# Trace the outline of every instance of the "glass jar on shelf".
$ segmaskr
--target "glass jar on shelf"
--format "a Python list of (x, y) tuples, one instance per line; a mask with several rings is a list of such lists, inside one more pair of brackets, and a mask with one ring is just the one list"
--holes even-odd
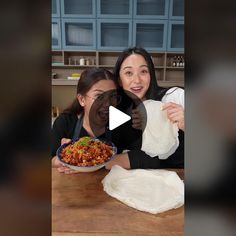
[(176, 67), (179, 67), (180, 65), (180, 56), (177, 56), (176, 65)]
[(172, 62), (172, 67), (176, 67), (177, 59), (177, 57), (175, 56), (171, 58), (173, 59)]
[(81, 57), (83, 58), (80, 58), (80, 65), (83, 66), (85, 65), (85, 58)]
[(182, 57), (182, 67), (184, 67), (185, 66), (184, 57), (183, 55)]
[(88, 66), (90, 65), (90, 59), (89, 58), (85, 60), (85, 65)]

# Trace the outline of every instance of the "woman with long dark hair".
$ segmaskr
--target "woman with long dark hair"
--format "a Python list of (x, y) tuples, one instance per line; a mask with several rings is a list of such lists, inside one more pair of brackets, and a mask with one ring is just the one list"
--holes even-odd
[[(83, 72), (78, 83), (76, 96), (72, 104), (60, 114), (53, 124), (52, 135), (52, 163), (53, 167), (57, 167), (59, 171), (67, 174), (74, 173), (74, 171), (61, 165), (56, 156), (56, 152), (60, 145), (69, 141), (72, 139), (77, 139), (86, 136), (111, 139), (111, 135), (107, 127), (109, 106), (111, 105), (116, 106), (119, 102), (120, 98), (116, 91), (117, 87), (117, 84), (113, 74), (107, 70), (99, 68), (92, 68), (84, 71)], [(109, 100), (105, 97), (109, 97)]]
[[(130, 127), (130, 133), (135, 133), (134, 129), (140, 128), (141, 121), (134, 103), (130, 98), (132, 95), (142, 101), (149, 100), (149, 99), (163, 102), (164, 104), (163, 109), (167, 111), (167, 115), (171, 122), (176, 123), (179, 129), (179, 146), (175, 152), (165, 160), (160, 160), (158, 156), (153, 158), (146, 154), (145, 152), (141, 151), (142, 139), (137, 142), (134, 142), (132, 146), (127, 153), (119, 154), (116, 158), (105, 167), (109, 169), (116, 164), (128, 169), (131, 168), (182, 168), (184, 165), (184, 89), (176, 87), (170, 88), (162, 88), (158, 86), (153, 62), (151, 56), (145, 49), (135, 47), (124, 50), (120, 55), (116, 63), (114, 71), (115, 77), (120, 86), (122, 96), (122, 103), (119, 108), (126, 112), (132, 108), (132, 113), (130, 114), (132, 117), (132, 127)], [(126, 130), (128, 134), (128, 130), (126, 126)]]

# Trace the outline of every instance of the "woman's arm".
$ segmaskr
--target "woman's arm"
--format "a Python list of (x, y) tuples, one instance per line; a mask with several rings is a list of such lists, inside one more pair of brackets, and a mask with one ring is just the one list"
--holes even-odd
[(157, 157), (151, 157), (141, 150), (133, 150), (129, 151), (126, 153), (119, 154), (111, 161), (106, 165), (106, 169), (111, 169), (113, 165), (118, 165), (126, 169), (150, 169), (171, 168), (184, 168), (184, 132), (180, 130), (179, 133), (179, 142), (180, 140), (179, 146), (175, 152), (165, 160), (160, 160), (157, 155)]
[(55, 121), (53, 125), (52, 132), (52, 151), (51, 155), (53, 158), (56, 154), (57, 149), (61, 146), (61, 140), (64, 138), (71, 139), (73, 136), (74, 128), (76, 124), (77, 118), (76, 116), (72, 114), (67, 114), (63, 113), (59, 115), (59, 116)]
[(74, 127), (76, 120), (74, 117), (71, 117), (67, 115), (61, 114), (55, 121), (52, 130), (52, 152), (51, 154), (53, 158), (52, 159), (52, 167), (57, 169), (60, 173), (68, 174), (72, 174), (77, 173), (77, 172), (73, 170), (62, 165), (62, 164), (58, 159), (56, 155), (56, 152), (59, 147), (63, 144), (72, 141), (68, 137), (72, 136), (73, 127)]
[(140, 150), (131, 150), (133, 151), (129, 151), (129, 152), (116, 155), (116, 157), (106, 165), (106, 169), (111, 169), (113, 165), (118, 165), (126, 169), (141, 169), (139, 168), (146, 169), (156, 169), (160, 168), (160, 159), (159, 161), (158, 157), (152, 158), (142, 151)]
[(105, 165), (105, 168), (110, 170), (113, 167), (111, 166), (118, 165), (126, 169), (130, 169), (130, 163), (128, 155), (128, 153), (120, 153), (122, 154), (117, 154), (115, 158), (112, 161), (108, 162), (109, 163)]

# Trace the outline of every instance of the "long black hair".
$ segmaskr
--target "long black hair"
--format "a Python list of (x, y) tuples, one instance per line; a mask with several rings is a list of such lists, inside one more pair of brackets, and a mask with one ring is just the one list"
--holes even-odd
[[(77, 85), (77, 90), (76, 95), (80, 94), (81, 95), (86, 95), (86, 93), (90, 90), (93, 85), (99, 81), (104, 80), (113, 80), (116, 85), (118, 88), (118, 84), (117, 81), (116, 81), (113, 73), (108, 70), (100, 68), (90, 68), (85, 70), (84, 70), (81, 75)], [(77, 98), (78, 97), (76, 97), (70, 106), (63, 111), (65, 113), (73, 113), (77, 115), (81, 114), (83, 112), (83, 108), (80, 104)]]
[(155, 71), (154, 65), (152, 59), (150, 55), (145, 49), (138, 47), (134, 47), (126, 49), (125, 49), (119, 56), (115, 65), (114, 72), (115, 77), (118, 83), (120, 79), (120, 69), (123, 62), (127, 57), (133, 54), (138, 54), (142, 56), (145, 60), (147, 62), (148, 70), (149, 68), (150, 78), (151, 78), (149, 87), (146, 94), (146, 98), (149, 99), (157, 100), (161, 100), (162, 98), (165, 94), (168, 89), (169, 88), (163, 88), (159, 86), (158, 87)]

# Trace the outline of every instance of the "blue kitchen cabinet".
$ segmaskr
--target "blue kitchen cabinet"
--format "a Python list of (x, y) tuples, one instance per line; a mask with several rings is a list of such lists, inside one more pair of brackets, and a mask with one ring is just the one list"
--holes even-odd
[(169, 21), (168, 34), (168, 45), (167, 49), (168, 51), (177, 52), (184, 52), (184, 22), (182, 21)]
[(184, 0), (93, 0), (52, 0), (52, 49), (92, 51), (97, 50), (106, 51), (121, 51), (126, 48), (132, 46), (140, 46), (152, 51), (184, 52)]
[(169, 18), (173, 20), (183, 20), (184, 18), (184, 0), (170, 0), (170, 9)]
[(96, 1), (94, 0), (61, 0), (61, 7), (62, 17), (77, 18), (95, 18), (96, 16), (96, 12), (95, 14), (96, 8)]
[(63, 49), (68, 50), (84, 50), (91, 51), (96, 50), (96, 35), (95, 20), (91, 19), (62, 19), (62, 43)]
[(52, 0), (51, 5), (52, 17), (60, 17), (60, 0)]
[(60, 18), (53, 18), (52, 20), (51, 27), (51, 31), (52, 39), (51, 43), (52, 49), (58, 50), (61, 49), (61, 31)]
[(135, 46), (142, 47), (150, 51), (165, 51), (166, 49), (167, 33), (167, 21), (165, 20), (136, 20), (134, 21), (133, 30), (133, 45)]
[(134, 1), (130, 0), (118, 0), (120, 1), (114, 0), (98, 0), (97, 3), (97, 17), (102, 18), (132, 18), (132, 6), (133, 8), (132, 2)]
[(122, 50), (128, 47), (132, 46), (132, 25), (131, 20), (113, 19), (99, 19), (101, 20), (97, 20), (98, 45), (97, 45), (99, 50), (104, 50), (117, 51)]
[(139, 19), (167, 19), (168, 17), (169, 4), (169, 0), (134, 0), (134, 18)]

